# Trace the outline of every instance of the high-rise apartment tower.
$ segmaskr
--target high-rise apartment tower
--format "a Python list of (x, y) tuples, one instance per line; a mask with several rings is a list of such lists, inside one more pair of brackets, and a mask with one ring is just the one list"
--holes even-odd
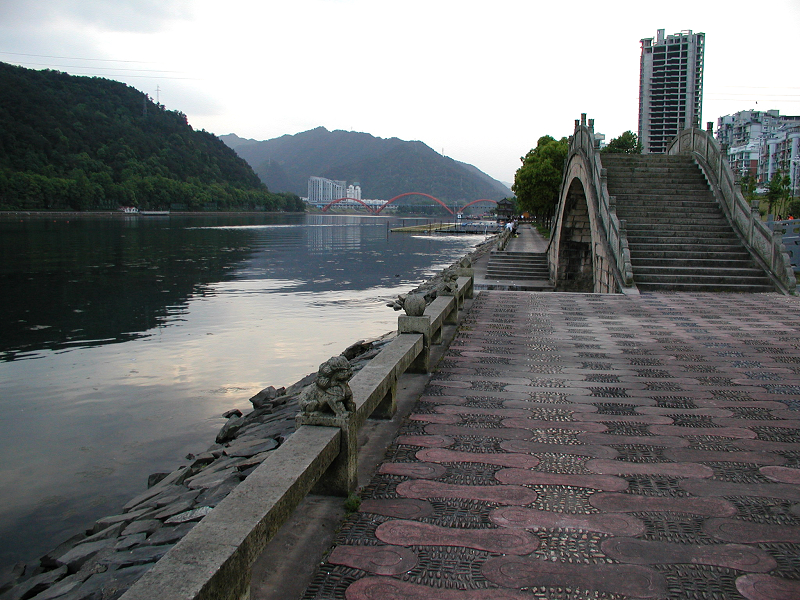
[(691, 30), (665, 37), (664, 30), (659, 29), (656, 38), (641, 39), (640, 85), (638, 133), (643, 153), (663, 153), (672, 139), (686, 127), (701, 127), (704, 48), (704, 33), (693, 34)]

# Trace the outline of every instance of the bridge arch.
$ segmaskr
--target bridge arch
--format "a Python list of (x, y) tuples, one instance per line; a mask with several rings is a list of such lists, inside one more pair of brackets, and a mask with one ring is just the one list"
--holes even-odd
[(368, 205), (360, 199), (354, 198), (344, 197), (332, 201), (325, 205), (322, 209), (323, 212), (327, 212), (330, 207), (336, 204), (344, 201), (351, 200), (355, 201), (361, 204), (366, 208), (369, 213), (378, 214), (383, 207), (376, 212), (372, 207)]
[(459, 212), (463, 212), (468, 207), (481, 202), (489, 202), (494, 204), (497, 205), (498, 203), (497, 201), (488, 199), (478, 199), (480, 200), (475, 200), (468, 203), (462, 207), (459, 211)]
[(551, 275), (558, 290), (603, 293), (614, 293), (622, 291), (636, 294), (624, 226), (617, 217), (614, 199), (608, 195), (605, 171), (602, 167), (592, 119), (588, 124), (584, 113), (580, 122), (576, 120), (564, 169), (558, 206), (553, 224), (548, 256)]
[(385, 204), (375, 211), (375, 214), (380, 214), (383, 209), (397, 200), (404, 197), (413, 195), (417, 195), (426, 197), (438, 203), (447, 210), (449, 214), (454, 215), (453, 211), (443, 202), (439, 199), (429, 194), (417, 192), (408, 192), (396, 196), (387, 201)]

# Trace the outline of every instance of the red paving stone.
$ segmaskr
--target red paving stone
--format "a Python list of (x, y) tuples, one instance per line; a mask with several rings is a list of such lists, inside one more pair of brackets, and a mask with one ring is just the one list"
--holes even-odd
[(796, 325), (800, 300), (772, 294), (647, 294), (636, 297), (606, 295), (482, 292), (460, 324), (459, 332), (369, 485), (361, 491), (362, 507), (345, 521), (329, 556), (306, 591), (304, 600), (395, 600), (621, 600), (632, 597), (683, 600), (800, 600), (800, 325)]

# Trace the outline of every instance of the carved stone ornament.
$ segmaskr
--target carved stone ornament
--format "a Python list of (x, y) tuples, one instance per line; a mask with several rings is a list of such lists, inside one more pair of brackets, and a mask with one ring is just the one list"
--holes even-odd
[(423, 316), (426, 306), (426, 300), (424, 295), (420, 294), (409, 294), (404, 301), (403, 307), (407, 316)]
[(320, 365), (315, 383), (304, 390), (299, 399), (299, 404), (302, 414), (309, 416), (330, 416), (343, 417), (355, 410), (355, 405), (348, 381), (353, 377), (353, 372), (349, 362), (344, 356), (335, 356)]

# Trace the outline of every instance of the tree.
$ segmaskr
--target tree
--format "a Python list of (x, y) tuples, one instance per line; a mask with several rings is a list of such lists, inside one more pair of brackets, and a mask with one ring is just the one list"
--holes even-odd
[(779, 170), (769, 182), (766, 195), (768, 206), (768, 213), (773, 214), (773, 207), (785, 203), (790, 198), (790, 179), (788, 175), (784, 176)]
[(569, 144), (567, 138), (556, 141), (553, 137), (547, 135), (540, 138), (537, 143), (537, 147), (529, 151), (525, 156), (521, 158), (522, 166), (517, 170), (512, 188), (517, 198), (519, 208), (534, 215), (545, 216), (552, 214), (558, 202), (558, 198), (564, 164), (568, 151)]
[(787, 219), (789, 215), (794, 218), (795, 215), (800, 215), (800, 199), (795, 199), (790, 202), (787, 207)]
[(745, 173), (740, 177), (739, 183), (743, 196), (748, 202), (748, 203), (755, 199), (755, 192), (757, 183), (755, 178), (749, 173)]
[(637, 154), (641, 154), (642, 147), (637, 135), (629, 130), (623, 133), (618, 137), (611, 140), (608, 145), (600, 151), (604, 153), (616, 153)]

